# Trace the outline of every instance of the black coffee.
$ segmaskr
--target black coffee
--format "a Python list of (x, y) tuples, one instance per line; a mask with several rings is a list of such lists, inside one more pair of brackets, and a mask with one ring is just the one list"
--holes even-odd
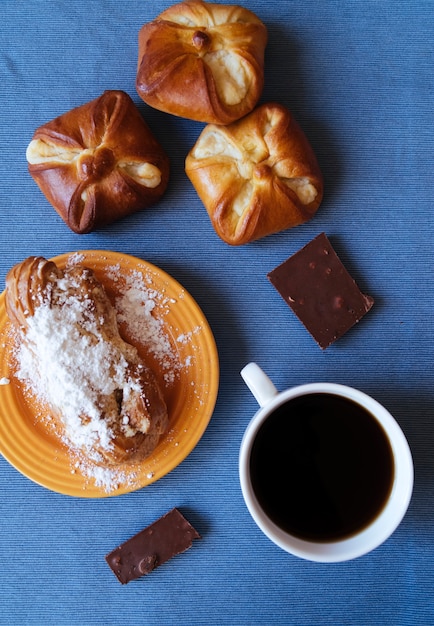
[(258, 431), (251, 453), (250, 468), (253, 489), (260, 504), (270, 519), (287, 532), (307, 540), (323, 542), (349, 537), (369, 524), (381, 511), (391, 490), (394, 474), (392, 451), (384, 430), (369, 412), (351, 400), (330, 394), (321, 393), (301, 396), (289, 401), (274, 411)]

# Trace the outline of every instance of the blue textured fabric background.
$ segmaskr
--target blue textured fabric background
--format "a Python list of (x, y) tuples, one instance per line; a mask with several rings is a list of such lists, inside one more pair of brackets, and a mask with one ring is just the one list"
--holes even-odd
[[(109, 249), (140, 256), (168, 272), (184, 285), (202, 307), (214, 332), (220, 356), (221, 380), (218, 400), (210, 425), (196, 448), (180, 466), (152, 486), (122, 497), (97, 500), (76, 499), (50, 492), (26, 479), (0, 457), (0, 624), (73, 626), (186, 625), (425, 625), (434, 623), (433, 576), (434, 558), (433, 498), (434, 470), (434, 246), (433, 241), (434, 3), (430, 0), (245, 0), (244, 5), (263, 19), (269, 31), (262, 102), (275, 100), (289, 107), (312, 143), (325, 177), (325, 199), (315, 218), (305, 225), (239, 248), (231, 248), (216, 236), (205, 211), (184, 172), (184, 159), (204, 125), (165, 115), (142, 104), (135, 91), (138, 29), (172, 3), (165, 0), (92, 0), (2, 0), (0, 10), (0, 290), (9, 267), (31, 254), (50, 256), (80, 249)], [(372, 395), (394, 414), (410, 442), (415, 462), (415, 490), (407, 516), (391, 538), (371, 554), (351, 562), (334, 565), (312, 564), (286, 554), (259, 533), (241, 499), (237, 468), (239, 441), (257, 405), (238, 374), (248, 361), (258, 361), (281, 390), (293, 384), (324, 380), (353, 385)], [(130, 94), (171, 158), (170, 188), (157, 206), (89, 235), (74, 235), (52, 209), (27, 173), (25, 150), (37, 126), (100, 95), (105, 89), (122, 89)], [(376, 299), (375, 307), (357, 327), (325, 352), (320, 350), (265, 278), (269, 271), (323, 230), (362, 289)], [(122, 587), (104, 562), (105, 554), (174, 506), (178, 506), (204, 537), (189, 551), (139, 581)]]

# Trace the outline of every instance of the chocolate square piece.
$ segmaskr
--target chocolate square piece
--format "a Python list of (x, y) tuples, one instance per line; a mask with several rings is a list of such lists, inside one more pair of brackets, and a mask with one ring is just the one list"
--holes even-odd
[(369, 311), (374, 303), (373, 298), (362, 293), (343, 265), (330, 243), (325, 233), (321, 233), (304, 247), (268, 274), (268, 278), (280, 294), (322, 349), (324, 349), (341, 337)]
[(121, 583), (125, 584), (147, 574), (174, 556), (190, 548), (194, 539), (199, 539), (200, 535), (183, 516), (178, 509), (174, 508), (152, 524), (119, 546), (105, 557), (108, 564)]

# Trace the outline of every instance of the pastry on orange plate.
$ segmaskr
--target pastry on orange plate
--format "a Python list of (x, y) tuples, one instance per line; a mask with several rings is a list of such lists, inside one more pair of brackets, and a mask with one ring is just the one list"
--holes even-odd
[(322, 200), (323, 192), (323, 178), (314, 152), (301, 128), (287, 109), (277, 103), (268, 103), (259, 107), (244, 118), (227, 126), (207, 125), (186, 158), (185, 170), (203, 203), (218, 235), (230, 245), (240, 245), (300, 224), (310, 219), (316, 212)]
[(77, 233), (85, 233), (147, 207), (158, 201), (166, 189), (169, 176), (169, 160), (163, 149), (152, 133), (129, 95), (122, 91), (108, 90), (96, 99), (71, 110), (39, 127), (35, 132), (26, 152), (29, 172), (48, 200), (70, 228)]
[(136, 87), (141, 98), (152, 107), (177, 116), (208, 123), (227, 124), (246, 115), (254, 108), (262, 92), (264, 80), (264, 53), (267, 41), (267, 28), (253, 12), (239, 6), (203, 2), (199, 0), (192, 0), (176, 4), (164, 11), (154, 20), (144, 25), (139, 32), (139, 45)]
[(126, 464), (144, 459), (154, 450), (168, 425), (167, 408), (160, 389), (152, 372), (139, 356), (136, 348), (124, 341), (119, 334), (115, 310), (102, 285), (96, 278), (92, 270), (78, 264), (62, 270), (53, 262), (40, 257), (30, 257), (9, 270), (6, 279), (6, 311), (20, 338), (17, 353), (17, 376), (46, 404), (59, 436), (73, 449), (81, 453), (89, 460), (103, 467)]

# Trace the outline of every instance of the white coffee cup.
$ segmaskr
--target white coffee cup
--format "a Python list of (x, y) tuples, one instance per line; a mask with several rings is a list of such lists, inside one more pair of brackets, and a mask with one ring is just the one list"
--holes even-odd
[[(258, 402), (260, 407), (247, 427), (241, 444), (239, 460), (239, 473), (242, 493), (249, 512), (258, 526), (268, 538), (284, 550), (298, 557), (317, 562), (338, 562), (353, 559), (366, 554), (379, 546), (390, 537), (402, 520), (410, 503), (413, 488), (414, 474), (412, 457), (408, 443), (400, 427), (390, 413), (374, 399), (362, 392), (343, 385), (331, 383), (314, 383), (297, 386), (279, 393), (273, 383), (257, 364), (251, 362), (242, 370), (241, 375)], [(276, 410), (294, 399), (313, 394), (326, 394), (343, 398), (357, 404), (376, 421), (375, 428), (380, 425), (391, 452), (391, 463), (393, 467), (390, 483), (390, 487), (382, 505), (371, 520), (350, 534), (335, 537), (331, 539), (304, 538), (301, 533), (295, 533), (278, 525), (265, 511), (259, 501), (252, 483), (251, 463), (252, 449), (259, 431)]]

